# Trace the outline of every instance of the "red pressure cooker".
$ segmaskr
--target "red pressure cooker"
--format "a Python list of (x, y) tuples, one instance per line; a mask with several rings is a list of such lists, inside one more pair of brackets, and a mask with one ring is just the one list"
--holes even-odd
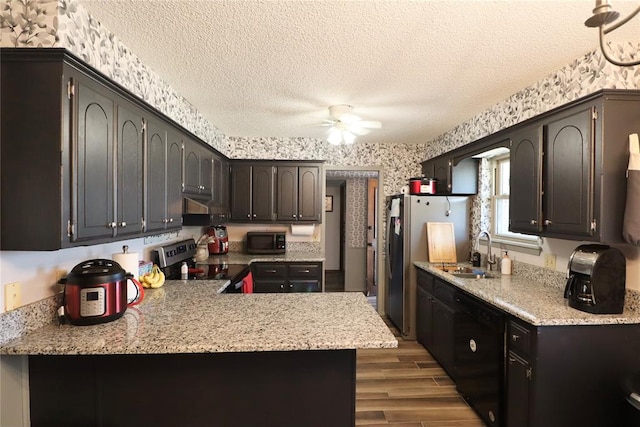
[(208, 245), (209, 254), (212, 255), (227, 254), (229, 249), (228, 235), (226, 226), (222, 225), (213, 225), (207, 230), (207, 234), (213, 237), (212, 241)]

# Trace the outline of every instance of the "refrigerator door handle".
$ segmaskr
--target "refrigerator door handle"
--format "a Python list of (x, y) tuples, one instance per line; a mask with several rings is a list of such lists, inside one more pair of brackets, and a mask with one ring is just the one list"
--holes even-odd
[(392, 265), (391, 260), (392, 252), (391, 254), (392, 237), (391, 230), (392, 218), (389, 214), (392, 212), (389, 209), (388, 213), (387, 224), (387, 250), (385, 256), (388, 275), (389, 279), (391, 279), (393, 275), (392, 274)]

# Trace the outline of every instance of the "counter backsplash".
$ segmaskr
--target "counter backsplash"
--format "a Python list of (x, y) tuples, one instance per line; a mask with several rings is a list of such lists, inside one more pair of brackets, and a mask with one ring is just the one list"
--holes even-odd
[[(287, 251), (291, 251), (309, 253), (322, 253), (322, 246), (320, 242), (298, 242), (286, 241)], [(245, 250), (243, 241), (229, 241), (229, 251), (232, 252), (241, 252), (241, 254)]]

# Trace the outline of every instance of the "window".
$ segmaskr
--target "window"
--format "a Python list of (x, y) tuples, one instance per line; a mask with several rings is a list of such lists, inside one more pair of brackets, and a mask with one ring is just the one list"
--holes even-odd
[(494, 241), (515, 246), (536, 249), (540, 249), (540, 238), (536, 236), (510, 232), (509, 225), (510, 163), (509, 155), (492, 158), (493, 181), (492, 204), (493, 215), (492, 216), (492, 232)]

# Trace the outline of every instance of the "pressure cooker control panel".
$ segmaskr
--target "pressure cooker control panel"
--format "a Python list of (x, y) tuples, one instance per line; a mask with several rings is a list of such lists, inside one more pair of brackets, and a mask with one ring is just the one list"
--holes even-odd
[(101, 287), (97, 287), (95, 288), (85, 288), (80, 291), (80, 315), (83, 317), (99, 316), (104, 315), (106, 310), (105, 295), (105, 289)]

